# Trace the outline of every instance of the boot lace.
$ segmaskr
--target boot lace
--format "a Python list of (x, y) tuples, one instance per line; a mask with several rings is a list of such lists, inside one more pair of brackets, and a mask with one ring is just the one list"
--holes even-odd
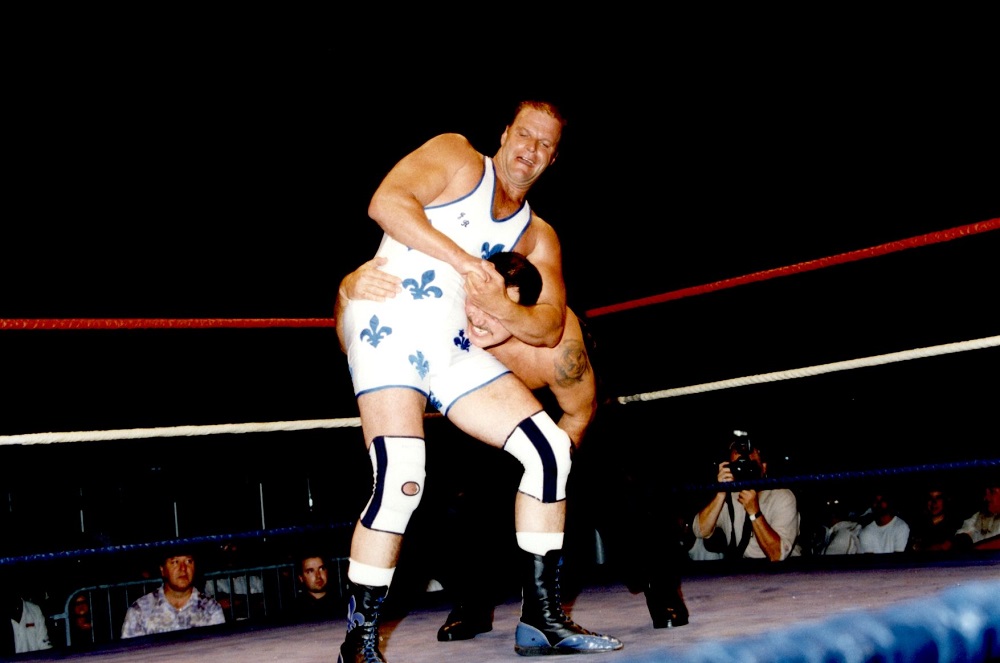
[(376, 635), (372, 637), (363, 639), (362, 642), (361, 655), (362, 653), (364, 663), (386, 663), (377, 646), (378, 639)]

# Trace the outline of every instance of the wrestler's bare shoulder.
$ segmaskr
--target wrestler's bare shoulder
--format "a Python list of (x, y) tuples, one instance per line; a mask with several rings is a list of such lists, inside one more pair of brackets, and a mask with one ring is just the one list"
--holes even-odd
[(552, 226), (532, 211), (530, 223), (515, 246), (513, 250), (530, 257), (537, 248), (548, 247), (559, 247), (559, 242), (558, 237)]
[(474, 148), (465, 136), (455, 133), (444, 133), (436, 136), (427, 141), (420, 149), (427, 156), (445, 167), (448, 173), (448, 185), (436, 202), (458, 198), (467, 194), (477, 186), (483, 175), (484, 163), (484, 156)]
[(421, 149), (432, 150), (443, 155), (446, 154), (455, 158), (476, 159), (482, 159), (482, 154), (475, 149), (471, 143), (464, 135), (456, 133), (443, 133), (435, 136), (425, 142)]

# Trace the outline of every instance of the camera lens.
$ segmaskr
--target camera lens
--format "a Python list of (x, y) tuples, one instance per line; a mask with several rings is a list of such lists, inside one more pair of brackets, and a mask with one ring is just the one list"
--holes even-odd
[(741, 456), (730, 464), (730, 468), (736, 480), (748, 480), (760, 478), (760, 468), (756, 463), (745, 456)]

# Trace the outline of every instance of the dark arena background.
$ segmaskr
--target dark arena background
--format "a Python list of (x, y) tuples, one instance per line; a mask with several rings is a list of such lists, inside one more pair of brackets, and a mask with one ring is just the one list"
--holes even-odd
[[(685, 59), (673, 51), (607, 54), (580, 46), (580, 56), (533, 61), (531, 78), (517, 75), (526, 64), (496, 46), (480, 71), (440, 73), (433, 58), (388, 67), (362, 63), (354, 48), (311, 37), (166, 39), (137, 33), (87, 38), (47, 30), (24, 42), (8, 81), (7, 200), (3, 237), (0, 336), (6, 385), (0, 427), (0, 581), (44, 607), (54, 648), (10, 660), (333, 661), (345, 624), (289, 624), (284, 613), (296, 590), (293, 556), (309, 544), (329, 553), (342, 586), (351, 529), (372, 485), (349, 375), (332, 326), (338, 280), (374, 254), (381, 232), (365, 211), (378, 181), (399, 158), (438, 132), (460, 132), (491, 155), (518, 99), (539, 96), (559, 103), (569, 120), (558, 159), (528, 199), (560, 235), (570, 307), (588, 320), (603, 397), (597, 418), (574, 462), (565, 588), (575, 620), (626, 641), (617, 661), (986, 661), (1000, 656), (1000, 557), (990, 552), (827, 557), (810, 554), (825, 502), (835, 496), (863, 510), (872, 491), (891, 490), (914, 519), (929, 486), (947, 486), (960, 513), (971, 516), (1000, 474), (997, 375), (1000, 371), (1000, 158), (991, 54), (974, 38), (945, 53), (901, 36), (892, 48), (872, 35), (855, 34), (848, 54), (836, 40), (796, 38), (743, 45), (715, 37), (701, 46), (727, 57)], [(768, 565), (690, 562), (683, 581), (692, 623), (680, 629), (652, 630), (641, 594), (632, 594), (602, 530), (641, 503), (664, 516), (645, 525), (654, 532), (678, 512), (689, 520), (713, 489), (716, 467), (732, 429), (748, 429), (772, 454), (770, 485), (790, 487), (800, 502), (803, 556)], [(436, 526), (453, 478), (479, 475), (505, 492), (507, 456), (463, 437), (447, 421), (428, 415), (428, 492), (411, 524), (392, 594), (383, 650), (390, 661), (515, 661), (516, 592), (497, 608), (494, 630), (462, 644), (433, 639), (449, 608), (429, 587), (449, 551)], [(126, 604), (157, 585), (155, 554), (178, 540), (198, 547), (204, 580), (263, 578), (261, 600), (217, 627), (123, 642), (118, 636)], [(91, 601), (93, 628), (86, 641), (72, 640), (70, 602), (81, 593)], [(483, 518), (504, 551), (509, 499), (504, 492)], [(484, 550), (484, 572), (507, 575), (503, 554)]]

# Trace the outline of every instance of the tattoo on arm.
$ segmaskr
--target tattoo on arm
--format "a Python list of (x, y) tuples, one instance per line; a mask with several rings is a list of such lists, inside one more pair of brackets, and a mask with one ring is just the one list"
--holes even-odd
[(589, 361), (584, 344), (577, 340), (568, 340), (560, 344), (554, 364), (557, 384), (563, 387), (567, 387), (580, 382), (589, 370)]

